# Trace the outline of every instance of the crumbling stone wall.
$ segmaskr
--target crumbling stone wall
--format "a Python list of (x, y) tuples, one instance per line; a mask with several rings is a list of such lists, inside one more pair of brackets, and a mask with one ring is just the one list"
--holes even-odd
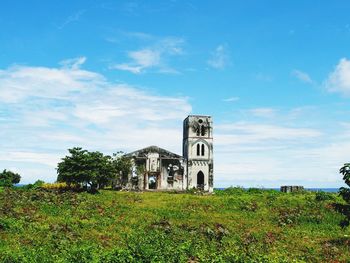
[(281, 186), (280, 189), (281, 192), (288, 193), (302, 191), (304, 190), (304, 187), (302, 186)]

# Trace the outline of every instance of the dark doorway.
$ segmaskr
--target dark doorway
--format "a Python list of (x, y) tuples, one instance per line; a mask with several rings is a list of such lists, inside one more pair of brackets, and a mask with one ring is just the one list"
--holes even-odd
[(152, 189), (157, 189), (157, 176), (153, 175), (150, 175), (148, 178), (148, 185), (149, 187), (147, 188)]
[(204, 190), (204, 175), (202, 171), (199, 171), (197, 175), (197, 188), (203, 190)]

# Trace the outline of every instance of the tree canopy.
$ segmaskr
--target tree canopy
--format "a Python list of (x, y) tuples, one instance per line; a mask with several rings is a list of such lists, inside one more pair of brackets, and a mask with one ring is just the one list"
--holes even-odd
[(58, 163), (57, 171), (58, 175), (57, 180), (59, 182), (65, 182), (70, 185), (73, 184), (87, 185), (94, 189), (102, 188), (108, 185), (112, 185), (112, 182), (120, 178), (117, 178), (123, 174), (129, 174), (131, 167), (131, 161), (127, 158), (123, 156), (121, 152), (120, 152), (112, 157), (97, 151), (93, 152), (90, 152), (79, 147), (76, 147), (68, 150), (70, 155), (64, 157), (61, 162)]
[[(347, 204), (336, 204), (336, 209), (340, 212), (345, 216), (345, 218), (341, 223), (341, 227), (345, 227), (349, 226), (350, 222), (350, 189), (345, 187), (341, 187), (339, 193), (340, 195), (346, 203)], [(343, 175), (343, 179), (346, 185), (350, 186), (350, 163), (346, 163), (341, 167), (339, 172)]]
[(2, 170), (4, 171), (0, 173), (0, 186), (9, 187), (20, 182), (21, 176), (17, 173), (15, 173), (11, 171), (5, 169), (6, 170)]

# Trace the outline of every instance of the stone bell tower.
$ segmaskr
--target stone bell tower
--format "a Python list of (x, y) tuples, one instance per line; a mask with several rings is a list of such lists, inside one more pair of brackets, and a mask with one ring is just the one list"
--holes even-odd
[(187, 185), (188, 189), (196, 188), (211, 192), (213, 191), (213, 133), (212, 120), (211, 116), (194, 115), (190, 115), (183, 121), (183, 156), (187, 163)]

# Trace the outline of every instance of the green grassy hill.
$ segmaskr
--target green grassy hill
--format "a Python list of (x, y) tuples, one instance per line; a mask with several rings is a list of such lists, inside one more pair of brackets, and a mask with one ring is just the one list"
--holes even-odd
[[(348, 231), (341, 229), (338, 224), (342, 217), (332, 209), (333, 200), (316, 200), (315, 193), (284, 194), (274, 191), (251, 190), (247, 191), (237, 188), (224, 191), (218, 191), (213, 195), (204, 195), (148, 192), (142, 193), (118, 192), (106, 190), (94, 195), (86, 193), (58, 193), (41, 190), (0, 190), (0, 262), (7, 262), (305, 262), (348, 262), (350, 258)], [(338, 199), (335, 193), (318, 199)]]

